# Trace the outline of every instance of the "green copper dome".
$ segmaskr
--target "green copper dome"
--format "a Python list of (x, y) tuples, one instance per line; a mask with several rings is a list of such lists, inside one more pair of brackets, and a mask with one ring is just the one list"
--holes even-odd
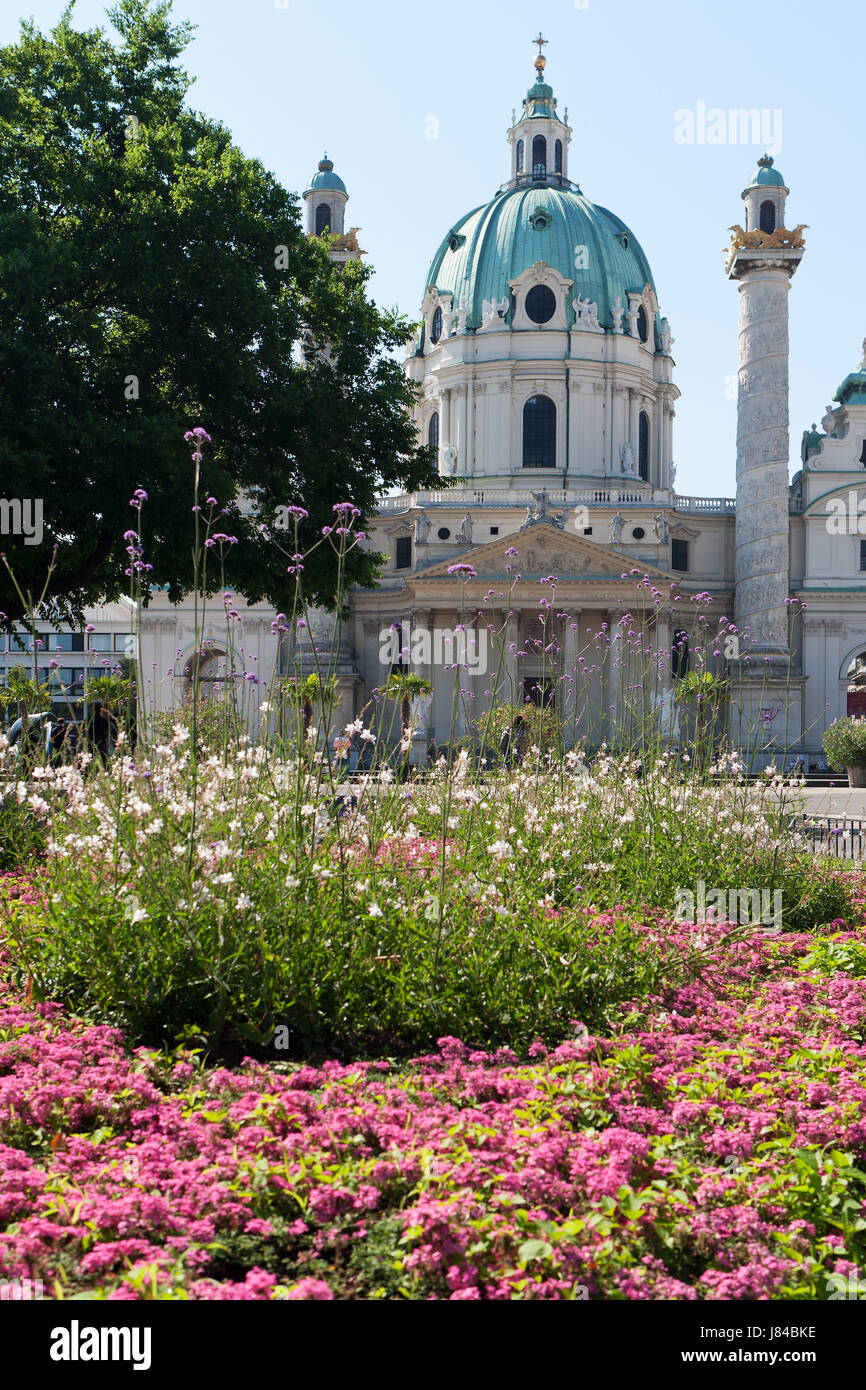
[[(574, 282), (568, 297), (568, 323), (575, 321), (571, 299), (579, 294), (597, 302), (600, 325), (611, 328), (613, 300), (619, 295), (623, 309), (622, 327), (627, 326), (628, 292), (640, 293), (648, 283), (655, 290), (651, 269), (642, 248), (627, 226), (609, 210), (593, 204), (578, 191), (543, 186), (505, 190), (455, 223), (442, 242), (432, 262), (425, 284), (452, 294), (455, 310), (464, 296), (469, 307), (468, 328), (481, 326), (483, 300), (510, 297), (509, 282), (538, 261), (543, 261)], [(576, 251), (580, 247), (587, 247), (587, 269), (575, 269)]]
[(306, 191), (325, 190), (337, 190), (343, 193), (347, 193), (345, 185), (341, 178), (333, 172), (334, 166), (332, 161), (325, 156), (319, 163), (316, 174), (311, 178)]
[(785, 187), (785, 182), (781, 173), (773, 167), (774, 162), (772, 157), (765, 154), (758, 162), (758, 167), (746, 186), (748, 188), (767, 186)]

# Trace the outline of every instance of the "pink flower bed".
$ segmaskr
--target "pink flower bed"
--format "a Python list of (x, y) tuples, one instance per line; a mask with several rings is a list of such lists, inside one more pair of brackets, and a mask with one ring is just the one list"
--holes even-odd
[[(167, 1059), (145, 1050), (128, 1053), (118, 1031), (69, 1019), (54, 1005), (28, 1006), (6, 985), (0, 998), (0, 1277), (41, 1279), (49, 1297), (99, 1289), (111, 1298), (711, 1299), (826, 1298), (828, 1277), (861, 1270), (866, 1262), (862, 1231), (866, 1127), (866, 980), (800, 968), (815, 937), (755, 934), (743, 944), (715, 946), (700, 979), (662, 999), (639, 1002), (616, 1038), (591, 1037), (576, 1025), (572, 1039), (521, 1062), (508, 1049), (476, 1053), (445, 1037), (436, 1052), (407, 1064), (369, 1062), (200, 1068), (190, 1055)], [(702, 926), (703, 936), (718, 943), (722, 928)]]

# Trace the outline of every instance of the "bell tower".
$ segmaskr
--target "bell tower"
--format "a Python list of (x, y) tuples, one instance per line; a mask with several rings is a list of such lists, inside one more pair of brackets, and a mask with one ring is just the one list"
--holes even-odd
[(357, 227), (350, 228), (347, 234), (344, 226), (345, 210), (349, 197), (344, 181), (334, 172), (334, 165), (326, 151), (304, 193), (306, 233), (311, 237), (330, 236), (329, 256), (339, 266), (350, 260), (358, 260), (363, 253), (357, 242)]

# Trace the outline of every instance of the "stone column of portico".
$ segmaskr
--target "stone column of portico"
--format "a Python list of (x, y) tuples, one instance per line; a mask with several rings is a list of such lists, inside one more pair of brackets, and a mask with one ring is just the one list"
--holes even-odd
[(519, 610), (513, 609), (508, 612), (505, 628), (505, 659), (503, 677), (499, 684), (500, 700), (506, 703), (523, 704), (519, 687), (519, 664), (517, 658), (517, 652), (519, 641), (519, 629), (520, 615)]
[(582, 610), (579, 606), (569, 605), (568, 616), (564, 621), (562, 644), (562, 679), (560, 687), (562, 691), (562, 714), (566, 741), (569, 745), (574, 742), (577, 732), (575, 725), (576, 707), (576, 673), (580, 618)]
[(613, 743), (619, 732), (619, 721), (621, 714), (620, 697), (624, 651), (621, 635), (622, 629), (617, 625), (622, 615), (618, 609), (612, 609), (607, 612), (608, 633), (610, 644), (607, 650), (605, 693), (605, 710), (608, 743)]
[(656, 688), (666, 692), (671, 686), (672, 682), (670, 658), (672, 637), (670, 614), (660, 610), (656, 613), (655, 632), (655, 663), (657, 671)]
[(432, 689), (431, 698), (425, 702), (427, 713), (425, 719), (416, 721), (409, 758), (414, 765), (426, 766), (428, 741), (436, 735), (432, 720), (432, 713), (436, 690), (437, 670), (434, 658), (434, 616), (432, 610), (424, 608), (414, 608), (411, 613), (410, 660), (412, 673), (430, 682)]

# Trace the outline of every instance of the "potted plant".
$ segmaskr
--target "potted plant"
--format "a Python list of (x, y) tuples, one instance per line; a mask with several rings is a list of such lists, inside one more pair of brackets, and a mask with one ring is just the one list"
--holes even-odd
[(850, 787), (866, 787), (866, 718), (847, 717), (836, 721), (823, 733), (823, 746), (831, 766), (837, 770), (846, 770)]

